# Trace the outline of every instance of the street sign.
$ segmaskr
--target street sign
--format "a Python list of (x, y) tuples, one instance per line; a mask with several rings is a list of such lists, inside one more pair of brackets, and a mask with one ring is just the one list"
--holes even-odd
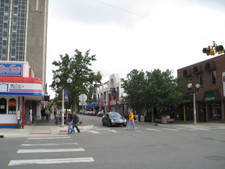
[(79, 105), (83, 106), (87, 105), (87, 101), (86, 103), (87, 99), (87, 96), (85, 94), (81, 94), (80, 96), (79, 94), (79, 102), (80, 100)]

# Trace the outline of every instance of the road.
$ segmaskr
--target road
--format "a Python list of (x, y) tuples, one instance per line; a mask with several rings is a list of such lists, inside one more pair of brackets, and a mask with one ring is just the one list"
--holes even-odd
[(48, 169), (52, 168), (57, 169), (65, 168), (94, 169), (182, 169), (225, 169), (225, 128), (201, 128), (193, 126), (188, 127), (184, 126), (162, 125), (156, 126), (150, 123), (137, 123), (137, 129), (132, 131), (124, 127), (106, 127), (101, 125), (101, 118), (90, 116), (79, 117), (84, 121), (81, 127), (81, 134), (74, 134), (58, 133), (57, 135), (33, 136), (25, 138), (8, 138), (0, 139), (1, 148), (0, 149), (0, 169), (5, 169), (9, 168), (16, 169), (38, 169), (43, 168)]

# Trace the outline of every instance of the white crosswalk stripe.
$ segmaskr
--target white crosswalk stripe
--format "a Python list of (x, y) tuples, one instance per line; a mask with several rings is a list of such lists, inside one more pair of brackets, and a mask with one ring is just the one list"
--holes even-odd
[(147, 128), (147, 130), (154, 131), (162, 131), (162, 130), (151, 128)]
[(27, 147), (26, 146), (28, 147), (31, 146), (53, 146), (66, 145), (77, 145), (77, 143), (46, 143), (42, 144), (22, 144), (21, 146)]
[(180, 130), (169, 128), (163, 128), (163, 130), (172, 131), (180, 131)]
[(57, 152), (71, 152), (86, 151), (82, 148), (68, 148), (66, 149), (20, 149), (16, 152), (19, 153), (42, 153)]
[(47, 139), (68, 139), (71, 137), (67, 136), (61, 136), (59, 137), (31, 137), (26, 139), (31, 140)]
[(100, 134), (100, 132), (94, 130), (91, 130), (87, 131), (87, 132), (95, 134)]
[(190, 128), (190, 130), (195, 131), (200, 130), (207, 131), (211, 129), (201, 128)]
[(94, 162), (94, 158), (92, 157), (83, 157), (81, 158), (68, 158), (52, 159), (39, 159), (23, 160), (11, 160), (8, 165), (9, 166), (13, 166), (33, 164), (55, 164), (72, 163), (79, 163), (90, 162)]

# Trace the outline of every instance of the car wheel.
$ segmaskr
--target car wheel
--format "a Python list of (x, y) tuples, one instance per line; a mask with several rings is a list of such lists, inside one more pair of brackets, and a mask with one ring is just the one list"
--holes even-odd
[(108, 122), (108, 127), (111, 127), (112, 126), (111, 122)]

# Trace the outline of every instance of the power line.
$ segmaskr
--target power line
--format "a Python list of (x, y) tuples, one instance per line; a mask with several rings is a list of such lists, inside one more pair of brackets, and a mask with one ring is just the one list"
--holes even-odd
[(147, 19), (151, 19), (147, 16), (145, 16), (137, 13), (130, 10), (125, 9), (111, 4), (98, 0), (93, 0), (91, 1), (95, 1), (95, 2), (109, 7), (114, 8), (121, 11), (131, 14), (137, 16)]

